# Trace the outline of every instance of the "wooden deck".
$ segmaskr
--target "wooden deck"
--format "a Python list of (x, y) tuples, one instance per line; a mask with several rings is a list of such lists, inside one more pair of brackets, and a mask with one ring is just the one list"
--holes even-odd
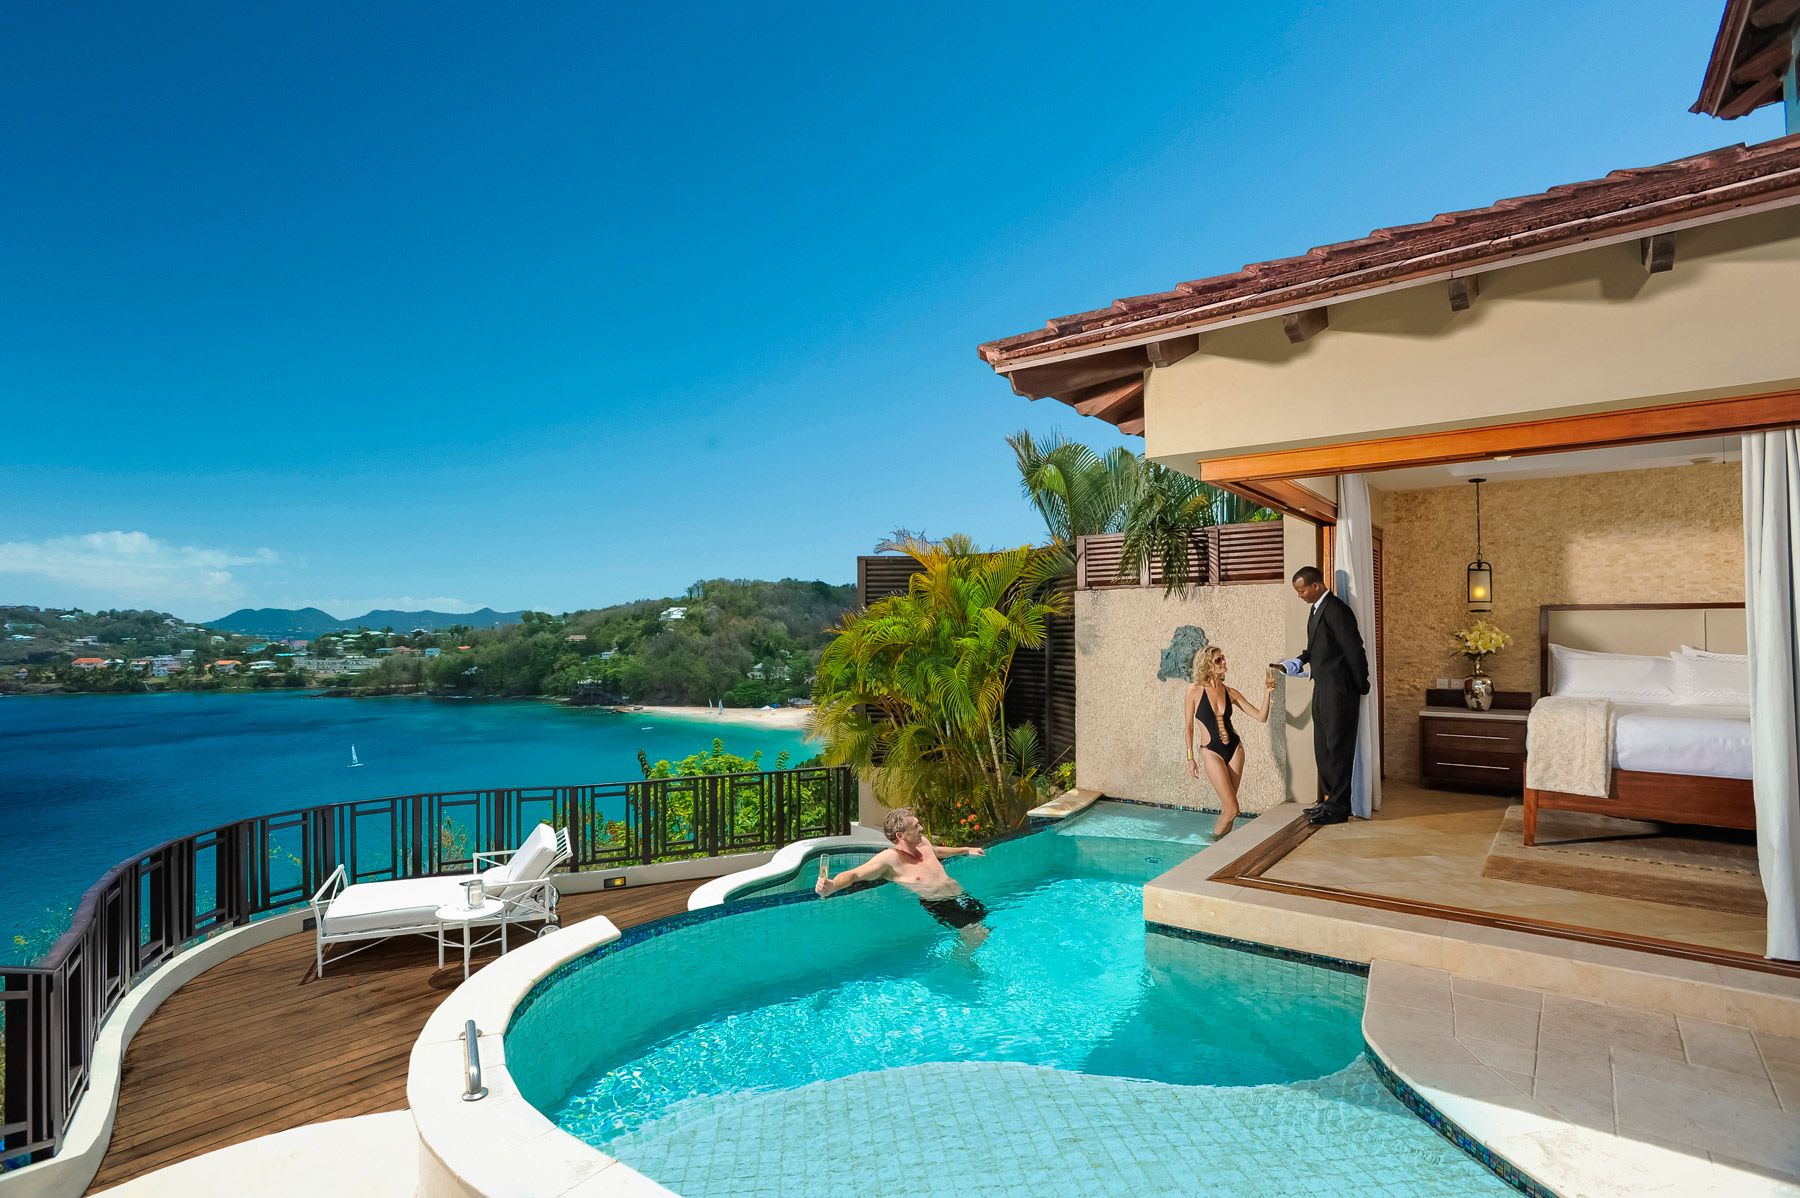
[[(422, 938), (404, 938), (379, 945), (328, 969), (322, 980), (314, 972), (314, 935), (309, 932), (273, 942), (221, 963), (173, 993), (141, 1028), (128, 1047), (113, 1137), (89, 1193), (167, 1165), (259, 1136), (315, 1122), (405, 1108), (408, 1055), (430, 1011), (462, 980), (459, 949), (454, 964), (437, 970), (435, 945)], [(625, 928), (683, 911), (698, 882), (678, 882), (566, 897), (559, 907), (565, 924), (602, 914)], [(494, 959), (494, 948), (478, 952), (476, 963)]]

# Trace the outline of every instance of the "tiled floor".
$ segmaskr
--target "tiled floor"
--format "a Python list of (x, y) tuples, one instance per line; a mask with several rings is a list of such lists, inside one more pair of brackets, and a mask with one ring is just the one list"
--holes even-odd
[(1393, 778), (1384, 783), (1384, 803), (1374, 819), (1323, 828), (1264, 874), (1268, 880), (1322, 886), (1652, 937), (1760, 955), (1764, 945), (1763, 918), (1484, 878), (1480, 872), (1509, 799), (1431, 790)]
[(1397, 1072), (1472, 1135), (1560, 1193), (1800, 1193), (1800, 1041), (1714, 1021), (1664, 1014), (1473, 979), (1440, 970), (1380, 961), (1372, 968), (1364, 1028), (1371, 1044)]

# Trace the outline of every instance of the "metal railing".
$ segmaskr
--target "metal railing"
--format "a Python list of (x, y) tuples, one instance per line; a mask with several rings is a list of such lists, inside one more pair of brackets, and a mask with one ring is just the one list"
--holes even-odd
[(573, 870), (614, 869), (636, 864), (767, 850), (807, 837), (847, 834), (855, 809), (855, 784), (848, 768), (810, 767), (782, 771), (602, 784), (429, 793), (327, 805), (246, 819), (168, 842), (115, 866), (84, 894), (66, 931), (41, 961), (28, 966), (0, 966), (0, 1059), (4, 1065), (3, 1103), (0, 1107), (0, 1167), (54, 1156), (89, 1080), (95, 1042), (107, 1017), (138, 981), (202, 937), (303, 905), (341, 863), (351, 884), (471, 871), (475, 853), (514, 849), (532, 827), (545, 820), (570, 831)]

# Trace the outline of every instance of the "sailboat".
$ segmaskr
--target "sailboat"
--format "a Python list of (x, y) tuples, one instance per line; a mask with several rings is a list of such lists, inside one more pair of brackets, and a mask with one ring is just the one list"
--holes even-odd
[(350, 750), (350, 759), (349, 768), (360, 768), (363, 764), (358, 757), (355, 745), (353, 743)]

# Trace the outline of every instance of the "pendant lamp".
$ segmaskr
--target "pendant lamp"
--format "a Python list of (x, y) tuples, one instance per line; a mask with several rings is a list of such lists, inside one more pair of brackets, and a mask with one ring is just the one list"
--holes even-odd
[(1475, 515), (1476, 549), (1475, 559), (1467, 566), (1467, 602), (1470, 613), (1490, 613), (1493, 608), (1493, 587), (1492, 566), (1482, 557), (1481, 544), (1480, 501), (1480, 486), (1486, 479), (1476, 478), (1469, 481), (1475, 486)]

